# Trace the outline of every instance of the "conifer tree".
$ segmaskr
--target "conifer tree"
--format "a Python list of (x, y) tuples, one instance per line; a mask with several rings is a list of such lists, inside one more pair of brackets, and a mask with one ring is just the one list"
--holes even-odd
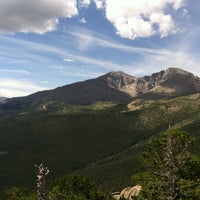
[(160, 200), (164, 200), (187, 199), (195, 199), (200, 194), (195, 194), (194, 195), (195, 191), (191, 192), (190, 190), (187, 194), (182, 190), (185, 186), (190, 184), (190, 188), (194, 190), (197, 189), (197, 181), (191, 181), (189, 177), (184, 177), (186, 169), (191, 158), (191, 153), (190, 155), (189, 149), (193, 142), (193, 138), (187, 133), (182, 130), (178, 129), (173, 129), (175, 130), (170, 130), (164, 133), (161, 138), (154, 139), (149, 143), (148, 147), (148, 151), (142, 154), (141, 158), (142, 162), (146, 167), (147, 171), (144, 173), (138, 174), (134, 176), (135, 182), (141, 184), (143, 188), (142, 195), (137, 199)]

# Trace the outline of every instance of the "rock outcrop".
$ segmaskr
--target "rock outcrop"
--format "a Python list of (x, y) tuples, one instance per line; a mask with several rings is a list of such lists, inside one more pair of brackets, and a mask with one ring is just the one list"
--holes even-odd
[(200, 92), (200, 78), (187, 71), (177, 68), (169, 68), (165, 71), (163, 70), (157, 73), (154, 73), (150, 76), (146, 76), (137, 78), (133, 76), (131, 76), (122, 72), (111, 72), (103, 76), (102, 77), (109, 87), (111, 87), (119, 90), (123, 92), (128, 94), (133, 97), (139, 96), (139, 95), (151, 92), (152, 93), (164, 94), (177, 95), (191, 94), (196, 92)]
[(116, 192), (112, 194), (113, 198), (117, 199), (115, 200), (120, 200), (120, 198), (123, 198), (127, 200), (132, 200), (132, 197), (137, 196), (138, 196), (141, 190), (142, 190), (142, 186), (138, 185), (137, 185), (133, 187), (128, 187), (124, 188), (121, 192)]

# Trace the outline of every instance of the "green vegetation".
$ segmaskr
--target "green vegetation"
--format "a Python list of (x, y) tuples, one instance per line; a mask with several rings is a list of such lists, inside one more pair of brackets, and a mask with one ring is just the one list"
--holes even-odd
[[(134, 184), (139, 184), (143, 187), (138, 196), (133, 196), (132, 199), (145, 200), (145, 199), (152, 200), (182, 200), (186, 199), (195, 200), (200, 198), (200, 189), (199, 182), (200, 172), (199, 174), (200, 161), (200, 157), (192, 157), (189, 151), (194, 139), (186, 132), (180, 129), (172, 129), (160, 135), (162, 137), (155, 138), (150, 141), (148, 145), (147, 151), (141, 154), (141, 161), (146, 168), (146, 172), (139, 173), (133, 176)], [(43, 190), (44, 200), (114, 200), (111, 193), (105, 193), (98, 191), (96, 185), (87, 177), (79, 174), (73, 174), (61, 179), (53, 183), (51, 187), (47, 190)], [(14, 187), (6, 191), (6, 200), (35, 200), (39, 197), (35, 194), (26, 189)], [(122, 197), (119, 199), (127, 199)], [(47, 182), (43, 179), (45, 183)]]
[(143, 185), (143, 190), (137, 199), (159, 200), (163, 200), (167, 199), (171, 200), (194, 199), (200, 199), (200, 190), (199, 181), (200, 175), (198, 171), (200, 166), (200, 162), (193, 159), (190, 154), (189, 149), (191, 145), (193, 140), (190, 135), (183, 131), (179, 129), (171, 130), (164, 133), (161, 138), (154, 139), (149, 143), (148, 147), (148, 151), (142, 154), (142, 159), (143, 164), (147, 167), (147, 171), (136, 175), (133, 178), (137, 184)]
[(12, 187), (12, 188), (7, 190), (6, 192), (5, 190), (5, 195), (6, 193), (5, 198), (8, 200), (33, 200), (37, 199), (37, 198), (36, 194), (32, 193), (27, 189), (23, 188)]
[[(45, 199), (48, 200), (111, 200), (113, 199), (111, 195), (112, 194), (106, 194), (97, 190), (95, 183), (93, 182), (87, 177), (79, 175), (70, 175), (68, 176), (57, 181), (56, 181), (46, 193), (46, 195)], [(6, 191), (6, 199), (9, 200), (34, 200), (38, 199), (36, 194), (31, 192), (26, 189), (14, 187)]]
[[(59, 179), (72, 173), (76, 173), (87, 176), (96, 182), (98, 189), (110, 192), (115, 191), (132, 184), (131, 176), (145, 170), (145, 167), (140, 164), (138, 155), (147, 149), (146, 143), (151, 139), (158, 136), (169, 128), (169, 126), (182, 129), (192, 134), (196, 141), (191, 150), (193, 154), (197, 154), (199, 150), (200, 136), (200, 94), (193, 95), (168, 99), (154, 100), (149, 101), (143, 100), (133, 102), (128, 105), (112, 103), (103, 103), (99, 102), (92, 105), (68, 105), (51, 102), (44, 105), (34, 106), (26, 110), (10, 111), (0, 111), (0, 186), (1, 190), (6, 190), (14, 186), (19, 187), (26, 187), (32, 190), (35, 188), (35, 182), (34, 165), (42, 162), (51, 169), (48, 182), (49, 186)], [(181, 188), (185, 187), (184, 183)]]

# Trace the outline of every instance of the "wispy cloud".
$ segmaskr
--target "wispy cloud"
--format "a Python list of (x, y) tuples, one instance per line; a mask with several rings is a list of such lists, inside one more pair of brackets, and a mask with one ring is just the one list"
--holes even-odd
[[(184, 67), (191, 71), (195, 72), (196, 74), (200, 74), (198, 68), (199, 64), (199, 60), (197, 57), (193, 57), (192, 52), (189, 52), (185, 41), (188, 41), (191, 36), (186, 35), (184, 39), (176, 42), (177, 47), (184, 43), (184, 48), (179, 48), (178, 50), (172, 45), (165, 48), (146, 48), (135, 46), (125, 45), (121, 43), (117, 42), (110, 38), (93, 32), (88, 30), (80, 31), (79, 29), (79, 33), (75, 27), (71, 32), (66, 32), (64, 33), (69, 34), (81, 43), (85, 43), (86, 40), (91, 41), (87, 48), (100, 47), (107, 49), (111, 49), (127, 53), (131, 55), (138, 55), (142, 58), (137, 60), (131, 59), (127, 62), (125, 60), (123, 64), (118, 64), (117, 62), (108, 59), (104, 60), (100, 58), (95, 58), (84, 55), (80, 52), (72, 52), (71, 49), (62, 48), (40, 43), (17, 39), (7, 36), (0, 36), (0, 40), (3, 40), (15, 45), (23, 47), (25, 49), (29, 49), (29, 56), (35, 59), (43, 59), (43, 63), (47, 62), (49, 66), (53, 66), (52, 65), (51, 61), (46, 58), (39, 53), (47, 53), (54, 56), (61, 57), (64, 62), (69, 63), (75, 61), (79, 65), (84, 65), (87, 69), (87, 66), (96, 66), (100, 68), (108, 71), (115, 70), (123, 70), (128, 73), (129, 72), (134, 73), (134, 69), (136, 71), (138, 76), (138, 72), (145, 74), (155, 72), (154, 70), (159, 70), (166, 67), (171, 66)], [(196, 34), (198, 33), (193, 33), (193, 38)]]
[(150, 55), (152, 54), (147, 55), (142, 59), (138, 62), (133, 62), (132, 65), (135, 66), (131, 71), (132, 74), (139, 75), (149, 74), (165, 69), (169, 67), (178, 67), (184, 69), (193, 73), (196, 75), (200, 76), (200, 68), (198, 68), (200, 61), (200, 60), (192, 59), (192, 56), (184, 52), (178, 52), (172, 51), (171, 54), (165, 55), (159, 56), (161, 55)]
[(29, 41), (25, 41), (27, 40), (13, 38), (12, 36), (4, 36), (0, 35), (0, 41), (2, 45), (0, 47), (0, 56), (1, 60), (5, 63), (16, 64), (25, 64), (27, 65), (31, 63), (41, 63), (50, 61), (50, 58), (46, 58), (45, 56), (41, 55), (41, 51), (44, 52), (44, 50), (46, 49), (40, 51), (40, 43), (36, 43)]
[(11, 97), (24, 96), (35, 92), (45, 90), (49, 88), (39, 86), (36, 84), (32, 82), (24, 80), (10, 79), (0, 78), (0, 96)]
[(17, 74), (15, 73), (19, 74), (30, 75), (31, 73), (29, 71), (17, 69), (18, 70), (10, 69), (0, 69), (0, 73), (10, 73), (8, 74), (12, 73)]
[(67, 58), (64, 58), (63, 61), (66, 62), (75, 62), (75, 60)]
[(141, 59), (136, 60), (132, 59), (128, 60), (131, 62), (127, 65), (125, 61), (123, 65), (113, 64), (109, 63), (109, 61), (105, 62), (101, 62), (97, 65), (105, 65), (110, 66), (110, 70), (117, 69), (122, 69), (133, 74), (138, 75), (150, 74), (158, 70), (158, 71), (171, 66), (183, 68), (196, 74), (200, 75), (200, 71), (199, 66), (200, 61), (198, 56), (193, 55), (196, 53), (190, 49), (195, 45), (190, 45), (194, 39), (196, 41), (199, 36), (199, 29), (191, 31), (187, 34), (186, 34), (174, 43), (166, 46), (166, 48), (162, 47), (152, 48), (146, 48), (135, 46), (126, 45), (115, 41), (109, 38), (93, 32), (89, 34), (85, 34), (85, 31), (78, 31), (75, 27), (72, 32), (68, 32), (68, 34), (72, 35), (78, 39), (79, 43), (84, 43), (86, 38), (91, 41), (91, 47), (88, 46), (88, 50), (98, 46), (107, 49), (107, 48), (120, 51), (121, 52), (125, 52), (131, 55), (131, 54), (135, 55), (139, 55)]
[[(76, 54), (71, 52), (69, 49), (65, 49), (45, 44), (34, 42), (23, 40), (13, 38), (6, 36), (0, 36), (0, 39), (2, 39), (6, 40), (10, 43), (20, 46), (24, 47), (26, 49), (30, 49), (30, 56), (37, 56), (39, 55), (36, 55), (41, 53), (39, 52), (46, 53), (44, 54), (48, 53), (58, 57), (63, 57), (64, 60), (67, 57), (65, 56), (69, 57), (70, 60), (74, 60), (77, 62), (85, 64), (98, 66), (104, 68), (110, 69), (112, 70), (116, 70), (121, 68), (121, 65), (119, 65), (114, 62), (100, 59), (88, 57), (89, 56), (81, 55), (81, 54), (77, 52)], [(41, 57), (41, 59), (45, 58), (46, 57)], [(37, 52), (37, 54), (35, 55), (35, 52)], [(48, 60), (46, 61), (50, 63)], [(32, 50), (32, 55), (31, 53)]]
[(84, 24), (87, 23), (86, 17), (85, 19), (84, 17), (79, 20), (79, 21)]
[[(104, 36), (100, 34), (96, 33), (92, 31), (87, 30), (83, 28), (82, 28), (80, 32), (80, 28), (74, 27), (71, 29), (74, 31), (65, 31), (65, 33), (73, 36), (76, 37), (75, 41), (78, 41), (79, 45), (82, 46), (86, 46), (88, 47), (84, 49), (87, 50), (91, 50), (91, 49), (96, 47), (96, 46), (109, 48), (129, 53), (146, 54), (144, 53), (151, 54), (168, 54), (169, 52), (168, 50), (163, 48), (161, 49), (150, 48), (146, 48), (135, 46), (125, 45), (114, 40), (110, 38)], [(90, 42), (85, 42), (88, 41)]]
[(59, 65), (57, 66), (52, 66), (48, 67), (50, 68), (57, 71), (58, 72), (63, 75), (74, 77), (86, 79), (91, 78), (97, 77), (103, 74), (104, 73), (99, 72), (98, 70), (96, 71), (91, 67), (92, 68), (88, 67), (90, 68), (79, 67), (78, 70), (76, 66), (67, 66)]

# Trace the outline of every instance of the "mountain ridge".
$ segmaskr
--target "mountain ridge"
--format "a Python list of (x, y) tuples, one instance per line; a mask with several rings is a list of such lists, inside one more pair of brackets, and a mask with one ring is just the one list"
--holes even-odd
[(35, 93), (25, 97), (21, 97), (8, 99), (2, 103), (1, 102), (0, 108), (5, 109), (21, 109), (26, 108), (29, 106), (40, 104), (51, 101), (60, 102), (68, 104), (91, 104), (100, 101), (107, 102), (105, 101), (122, 102), (128, 102), (136, 98), (154, 98), (154, 96), (159, 98), (166, 97), (184, 95), (200, 92), (200, 77), (195, 76), (191, 73), (179, 68), (170, 67), (166, 70), (154, 73), (150, 76), (138, 77), (132, 76), (121, 71), (117, 72), (113, 71), (106, 74), (93, 79), (85, 80), (87, 81), (78, 82), (67, 85), (50, 90), (43, 91)]
[(0, 102), (2, 102), (6, 100), (8, 98), (4, 97), (0, 97)]

